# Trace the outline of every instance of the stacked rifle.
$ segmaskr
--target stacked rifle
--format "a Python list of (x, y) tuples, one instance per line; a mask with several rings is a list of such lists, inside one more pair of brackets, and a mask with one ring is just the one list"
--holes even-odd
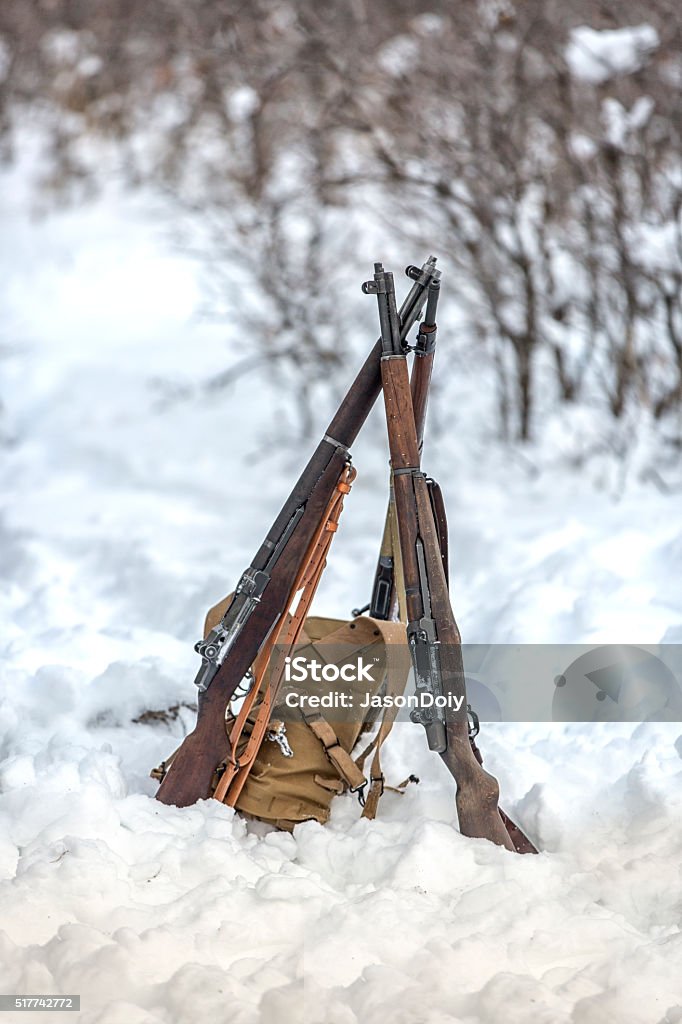
[[(415, 709), (410, 717), (424, 727), (429, 748), (440, 755), (456, 782), (456, 803), (461, 833), (471, 837), (481, 837), (518, 852), (536, 852), (530, 840), (498, 807), (499, 784), (484, 768), (475, 740), (478, 722), (467, 701), (460, 635), (451, 607), (448, 588), (447, 526), (441, 489), (421, 471), (421, 454), (428, 393), (436, 345), (436, 314), (441, 280), (432, 256), (420, 267), (409, 266), (406, 273), (413, 284), (398, 311), (392, 274), (376, 263), (373, 279), (363, 286), (363, 292), (377, 296), (381, 334), (249, 567), (243, 573), (220, 619), (195, 647), (203, 660), (195, 682), (199, 690), (197, 722), (163, 773), (157, 799), (182, 807), (215, 794), (216, 769), (232, 756), (226, 727), (226, 708), (243, 685), (255, 686), (276, 649), (292, 650), (302, 628), (302, 614), (291, 610), (295, 595), (302, 590), (310, 601), (320, 576), (343, 499), (351, 484), (350, 448), (381, 391), (384, 398), (391, 462), (391, 496), (370, 605), (355, 612), (388, 621), (404, 610), (416, 692), (451, 699)], [(408, 333), (418, 324), (415, 346), (407, 344)], [(411, 349), (415, 353), (411, 378), (406, 357)], [(396, 566), (396, 544), (389, 544), (393, 525), (400, 565)], [(234, 772), (241, 766), (232, 755)]]

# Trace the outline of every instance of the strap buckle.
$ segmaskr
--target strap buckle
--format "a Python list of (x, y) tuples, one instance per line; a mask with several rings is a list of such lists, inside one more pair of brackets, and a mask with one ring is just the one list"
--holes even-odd
[(265, 733), (265, 739), (269, 741), (274, 742), (278, 745), (283, 756), (289, 759), (295, 755), (289, 743), (286, 733), (286, 727), (284, 722), (271, 723), (271, 728)]

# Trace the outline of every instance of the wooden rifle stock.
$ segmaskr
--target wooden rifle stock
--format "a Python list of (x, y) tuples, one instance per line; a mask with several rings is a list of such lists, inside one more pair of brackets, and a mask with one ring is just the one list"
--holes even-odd
[[(438, 538), (438, 546), (446, 584), (449, 588), (448, 526), (444, 502), (440, 486), (432, 479), (426, 477), (426, 483), (435, 526)], [(538, 852), (534, 845), (517, 824), (508, 815), (500, 806), (499, 813), (516, 852), (524, 854)], [(475, 741), (475, 736), (478, 730), (478, 723), (475, 732), (469, 734), (469, 740), (474, 755), (479, 764), (483, 767), (483, 757)]]
[(439, 550), (433, 514), (424, 476), (414, 474), (412, 481), (418, 533), (422, 542), (429, 587), (430, 612), (437, 626), (443, 695), (453, 697), (461, 702), (458, 711), (448, 707), (446, 714), (446, 748), (440, 755), (457, 783), (456, 803), (460, 829), (463, 835), (486, 838), (511, 850), (514, 846), (499, 812), (499, 785), (496, 779), (485, 770), (476, 758), (470, 743), (465, 678), (461, 647), (461, 637), (453, 614)]

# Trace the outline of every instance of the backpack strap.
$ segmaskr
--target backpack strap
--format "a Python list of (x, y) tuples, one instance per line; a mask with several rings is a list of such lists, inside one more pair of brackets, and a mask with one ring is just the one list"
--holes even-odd
[[(384, 790), (384, 779), (381, 771), (380, 754), (381, 747), (391, 730), (399, 709), (394, 706), (387, 706), (384, 711), (379, 728), (374, 738), (355, 759), (342, 747), (331, 725), (318, 712), (303, 714), (303, 719), (323, 745), (328, 758), (337, 771), (340, 778), (352, 792), (362, 792), (366, 784), (363, 765), (370, 753), (374, 752), (371, 768), (369, 794), (363, 802), (363, 817), (375, 818), (379, 800)], [(403, 622), (369, 619), (380, 634), (387, 653), (387, 696), (397, 696), (404, 691), (410, 668), (406, 642), (406, 628)]]
[(322, 744), (327, 756), (339, 775), (341, 779), (352, 792), (362, 792), (367, 784), (363, 773), (351, 756), (341, 745), (337, 736), (330, 724), (325, 720), (321, 714), (315, 712), (303, 714), (303, 719)]
[[(382, 635), (387, 650), (387, 686), (386, 695), (394, 697), (404, 692), (411, 665), (407, 654), (406, 629), (404, 622), (377, 621), (376, 625)], [(381, 747), (390, 733), (399, 709), (394, 705), (385, 707), (379, 728), (372, 745), (364, 751), (361, 757), (366, 757), (373, 745), (374, 752), (370, 772), (370, 786), (361, 817), (372, 819), (376, 816), (379, 801), (384, 792), (385, 782), (381, 766)]]
[[(392, 651), (402, 653), (402, 663), (391, 665), (390, 660), (387, 675), (387, 694), (393, 696), (404, 693), (411, 666), (407, 657), (406, 624), (407, 619), (404, 574), (398, 528), (393, 477), (391, 473), (387, 526), (394, 569), (394, 586), (399, 622), (375, 620), (384, 640), (388, 655)], [(363, 751), (358, 760), (363, 765), (366, 758), (373, 750), (373, 756), (370, 772), (370, 789), (364, 805), (362, 816), (372, 820), (376, 815), (379, 801), (385, 789), (385, 782), (381, 766), (381, 748), (392, 728), (399, 709), (394, 706), (385, 708), (379, 728), (373, 740)]]

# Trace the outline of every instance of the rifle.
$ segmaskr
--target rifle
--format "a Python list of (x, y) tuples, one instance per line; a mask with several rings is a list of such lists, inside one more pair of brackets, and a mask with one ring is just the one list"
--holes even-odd
[[(219, 623), (194, 647), (203, 660), (195, 681), (199, 692), (197, 723), (177, 751), (156, 795), (161, 802), (184, 807), (210, 795), (216, 769), (224, 758), (227, 746), (225, 715), (227, 704), (247, 675), (262, 646), (286, 613), (300, 566), (350, 458), (349, 450), (381, 390), (380, 358), (383, 346), (380, 339), (371, 351), (249, 567), (239, 579), (231, 601)], [(402, 340), (421, 315), (427, 287), (434, 273), (435, 257), (430, 257), (421, 268), (408, 267), (408, 276), (414, 282), (396, 318), (396, 330)]]
[[(408, 642), (413, 664), (417, 697), (428, 695), (445, 700), (446, 706), (420, 706), (411, 713), (412, 720), (424, 726), (430, 748), (441, 755), (457, 785), (456, 802), (461, 833), (468, 836), (485, 838), (510, 850), (518, 849), (498, 808), (499, 784), (484, 768), (472, 747), (460, 634), (451, 607), (432, 503), (420, 462), (420, 441), (407, 366), (406, 351), (400, 333), (392, 274), (377, 262), (373, 281), (363, 284), (364, 293), (377, 295), (381, 333), (381, 372), (390, 448), (401, 557), (405, 582)], [(439, 281), (432, 277), (428, 292), (426, 324), (435, 328)], [(529, 846), (524, 852), (535, 850), (520, 830), (516, 830)], [(421, 431), (423, 413), (417, 405)]]

